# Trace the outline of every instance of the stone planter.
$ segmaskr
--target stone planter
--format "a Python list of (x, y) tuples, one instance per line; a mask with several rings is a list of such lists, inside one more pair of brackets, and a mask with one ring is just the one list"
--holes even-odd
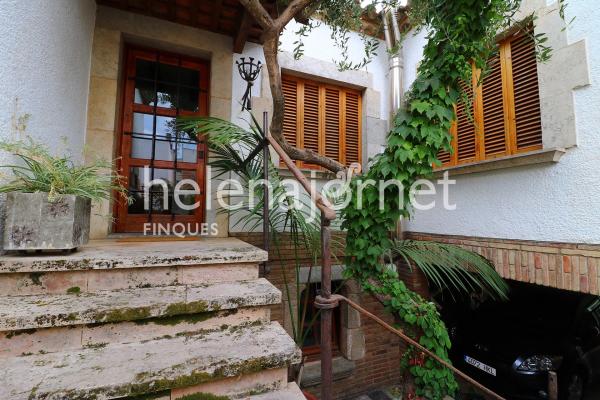
[(88, 242), (90, 227), (91, 201), (89, 199), (73, 195), (64, 195), (54, 202), (48, 202), (48, 193), (28, 193), (12, 192), (7, 194), (6, 205), (6, 214), (3, 241), (4, 250), (72, 250)]

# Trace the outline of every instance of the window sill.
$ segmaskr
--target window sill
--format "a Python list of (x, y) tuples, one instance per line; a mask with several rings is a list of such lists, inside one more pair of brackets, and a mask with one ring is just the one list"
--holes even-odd
[(561, 148), (553, 148), (549, 149), (544, 149), (531, 152), (514, 155), (487, 160), (453, 166), (443, 167), (435, 170), (433, 174), (437, 177), (447, 171), (452, 175), (461, 175), (509, 168), (529, 165), (549, 163), (555, 163), (559, 161), (562, 156), (566, 153), (566, 150)]
[[(310, 387), (319, 385), (321, 382), (321, 361), (313, 361), (305, 363), (301, 379), (301, 387)], [(355, 362), (348, 360), (343, 357), (336, 357), (332, 359), (333, 373), (333, 380), (335, 381), (349, 377), (353, 372), (355, 368)]]

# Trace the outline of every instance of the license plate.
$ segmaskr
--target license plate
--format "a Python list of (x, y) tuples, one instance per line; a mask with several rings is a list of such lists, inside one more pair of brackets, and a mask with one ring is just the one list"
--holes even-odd
[(491, 375), (496, 376), (496, 369), (485, 364), (468, 356), (465, 355), (464, 358), (465, 362), (487, 373)]

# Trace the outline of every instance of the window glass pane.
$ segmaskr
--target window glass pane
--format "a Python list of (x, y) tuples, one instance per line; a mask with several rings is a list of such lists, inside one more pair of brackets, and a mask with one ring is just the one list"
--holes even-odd
[(167, 82), (176, 84), (178, 81), (178, 71), (180, 68), (174, 65), (160, 63), (159, 66), (158, 77), (158, 81), (163, 82)]
[[(182, 183), (179, 189), (184, 190), (194, 191), (196, 193), (183, 194), (185, 193), (179, 193), (178, 196), (179, 202), (184, 205), (193, 206), (196, 202), (196, 195), (197, 195), (195, 186), (190, 181), (197, 182), (196, 177), (195, 171), (183, 170), (179, 170), (176, 177), (178, 183), (184, 180), (189, 180)], [(176, 201), (172, 201), (172, 212), (175, 214), (185, 215), (189, 215), (194, 213), (194, 209), (188, 210), (182, 208), (178, 205)]]
[(136, 59), (136, 77), (154, 80), (155, 78), (155, 74), (156, 64), (155, 62), (141, 59)]
[(156, 106), (166, 108), (177, 108), (177, 86), (169, 84), (157, 83), (157, 96), (158, 102)]
[[(148, 211), (144, 209), (144, 192), (145, 184), (151, 182), (153, 178), (155, 183), (149, 188), (148, 192), (152, 213), (177, 214), (186, 215), (193, 214), (194, 210), (185, 210), (178, 206), (175, 201), (174, 194), (175, 185), (184, 180), (189, 180), (181, 184), (180, 189), (185, 190), (196, 191), (195, 185), (191, 182), (197, 182), (196, 172), (192, 170), (186, 170), (164, 169), (155, 168), (153, 177), (151, 168), (137, 167), (130, 168), (129, 187), (130, 193), (133, 199), (133, 203), (129, 207), (129, 213), (145, 213)], [(196, 201), (196, 193), (185, 194), (181, 193), (179, 196), (180, 203), (187, 205), (193, 205)], [(168, 200), (167, 204), (164, 204), (165, 195)]]
[(180, 108), (186, 110), (190, 111), (197, 112), (199, 108), (198, 106), (199, 100), (198, 102), (199, 96), (199, 90), (185, 87), (180, 87)]
[(157, 140), (155, 146), (155, 160), (174, 161), (177, 153), (176, 135), (177, 135), (175, 123), (177, 119), (170, 117), (157, 116), (157, 123), (156, 136)]
[(185, 143), (179, 143), (177, 157), (178, 155), (178, 161), (188, 162), (192, 163), (197, 161), (197, 143), (183, 142)]
[(151, 159), (152, 151), (153, 118), (151, 114), (133, 113), (133, 127), (132, 138), (131, 157), (136, 158)]
[(146, 80), (136, 79), (136, 82), (134, 96), (134, 101), (136, 104), (153, 105), (155, 100), (154, 83), (151, 81)]
[(128, 206), (128, 210), (129, 214), (143, 214), (147, 213), (144, 209), (143, 192), (134, 191), (130, 191), (129, 195), (132, 199), (132, 204), (131, 202)]
[(186, 68), (180, 68), (180, 84), (182, 85), (196, 88), (199, 87), (200, 77), (200, 71)]

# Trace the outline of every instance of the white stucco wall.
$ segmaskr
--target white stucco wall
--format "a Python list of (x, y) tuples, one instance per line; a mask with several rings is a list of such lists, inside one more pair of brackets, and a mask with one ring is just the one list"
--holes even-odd
[[(597, 22), (600, 18), (600, 11), (594, 1), (575, 1), (568, 4), (566, 20), (577, 17), (566, 34), (569, 45), (585, 39), (587, 45), (588, 61), (584, 57), (564, 59), (558, 50), (548, 66), (564, 68), (563, 79), (569, 79), (582, 63), (589, 63), (591, 84), (566, 93), (562, 97), (566, 101), (570, 95), (574, 96), (575, 106), (576, 147), (570, 148), (565, 156), (556, 164), (537, 165), (457, 176), (457, 184), (451, 189), (450, 198), (457, 206), (456, 211), (445, 211), (441, 206), (441, 196), (435, 197), (438, 205), (434, 210), (417, 212), (405, 226), (408, 231), (527, 240), (600, 243), (600, 172), (598, 167), (600, 160), (600, 85), (600, 33)], [(414, 60), (411, 65), (405, 64), (406, 68), (415, 68)], [(553, 118), (568, 118), (559, 113)]]
[(402, 49), (403, 63), (404, 61), (403, 78), (404, 90), (407, 91), (416, 79), (416, 71), (418, 64), (422, 57), (423, 49), (427, 42), (426, 37), (427, 33), (424, 29), (418, 32), (413, 29), (406, 36), (403, 42)]
[[(50, 146), (53, 151), (63, 154), (68, 149), (76, 160), (82, 160), (85, 138), (88, 93), (90, 74), (91, 51), (96, 5), (94, 0), (1, 0), (0, 8), (0, 138), (17, 138), (18, 134), (14, 126), (14, 119), (25, 114), (30, 115), (25, 133)], [(1, 163), (7, 161), (7, 155), (0, 155)]]

